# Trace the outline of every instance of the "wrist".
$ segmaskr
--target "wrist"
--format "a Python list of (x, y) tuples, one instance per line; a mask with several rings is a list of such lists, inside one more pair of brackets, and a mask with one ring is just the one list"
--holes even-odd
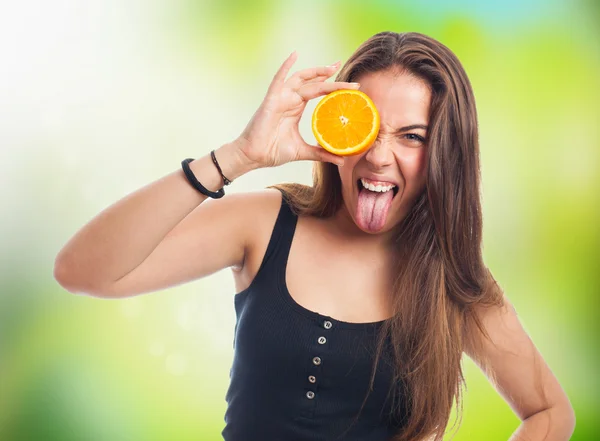
[(224, 176), (233, 181), (246, 173), (259, 167), (248, 159), (244, 154), (241, 148), (241, 141), (236, 140), (225, 144), (215, 150), (215, 155)]

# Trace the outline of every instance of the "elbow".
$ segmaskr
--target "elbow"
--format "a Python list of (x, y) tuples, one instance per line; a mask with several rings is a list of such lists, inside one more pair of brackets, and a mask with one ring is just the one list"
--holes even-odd
[(573, 408), (570, 403), (567, 403), (567, 406), (565, 410), (566, 418), (567, 420), (565, 424), (567, 428), (569, 431), (569, 440), (572, 435), (575, 429), (576, 423), (576, 417), (575, 412)]
[(68, 267), (68, 266), (64, 261), (57, 258), (54, 265), (53, 276), (55, 280), (59, 283), (59, 285), (69, 292), (75, 294), (79, 292), (72, 280), (71, 272)]
[(550, 411), (552, 419), (556, 421), (555, 425), (557, 433), (560, 432), (560, 436), (565, 439), (570, 439), (575, 429), (576, 423), (576, 419), (575, 412), (570, 402), (568, 401), (555, 405)]
[(57, 259), (54, 266), (53, 276), (60, 286), (70, 293), (80, 295), (105, 299), (113, 299), (121, 297), (114, 289), (115, 284), (109, 284), (104, 286), (82, 282), (82, 278), (76, 276), (76, 272), (71, 269), (68, 264), (61, 260)]
[(85, 285), (80, 282), (71, 268), (70, 265), (63, 260), (57, 258), (54, 265), (53, 276), (54, 278), (60, 286), (70, 293), (78, 295), (95, 295), (93, 290), (91, 290)]
[(569, 431), (569, 439), (574, 431), (576, 423), (576, 417), (574, 409), (569, 399), (565, 393), (562, 398), (556, 405), (556, 413), (558, 417), (566, 431)]

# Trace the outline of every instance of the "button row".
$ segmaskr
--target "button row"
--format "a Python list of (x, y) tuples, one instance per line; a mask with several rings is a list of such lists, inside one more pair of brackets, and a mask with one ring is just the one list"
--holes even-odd
[[(326, 329), (330, 329), (332, 326), (332, 322), (326, 319), (323, 323), (323, 327)], [(313, 364), (317, 366), (321, 364), (321, 357), (315, 356), (312, 360)], [(314, 399), (315, 395), (315, 391), (307, 391), (305, 396), (309, 399)], [(326, 337), (320, 336), (317, 340), (320, 345), (325, 344), (327, 341)], [(308, 381), (313, 384), (316, 383), (316, 377), (312, 375), (308, 375)]]

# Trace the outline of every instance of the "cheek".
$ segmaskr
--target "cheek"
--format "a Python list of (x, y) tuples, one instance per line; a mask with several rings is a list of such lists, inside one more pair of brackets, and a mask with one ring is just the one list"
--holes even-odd
[(401, 159), (401, 170), (402, 170), (408, 186), (413, 187), (420, 187), (425, 178), (427, 163), (427, 158), (424, 150), (417, 150), (403, 155)]
[(352, 173), (346, 170), (343, 170), (343, 167), (339, 167), (338, 170), (340, 177), (342, 189), (343, 192), (352, 190)]
[(345, 162), (346, 160), (344, 167), (338, 167), (338, 172), (344, 188), (348, 188), (350, 191), (354, 186), (354, 180), (353, 175), (355, 167), (357, 161), (353, 158), (346, 157)]

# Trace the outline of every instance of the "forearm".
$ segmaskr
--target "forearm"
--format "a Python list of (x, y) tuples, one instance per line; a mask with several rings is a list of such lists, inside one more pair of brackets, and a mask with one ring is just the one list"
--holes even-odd
[[(104, 210), (77, 232), (62, 249), (56, 259), (55, 274), (59, 282), (76, 290), (105, 284), (115, 281), (137, 267), (155, 248), (166, 235), (193, 210), (207, 198), (190, 185), (180, 167), (177, 170), (128, 195)], [(237, 153), (237, 145), (229, 143), (216, 150), (215, 154), (225, 176), (233, 180), (250, 170), (251, 166), (245, 163), (242, 156)], [(215, 191), (223, 186), (223, 179), (208, 154), (190, 163), (190, 168), (197, 178), (208, 190)]]
[(555, 406), (535, 414), (524, 420), (510, 438), (509, 441), (567, 441), (571, 438), (575, 425), (575, 418), (571, 407), (563, 407)]

